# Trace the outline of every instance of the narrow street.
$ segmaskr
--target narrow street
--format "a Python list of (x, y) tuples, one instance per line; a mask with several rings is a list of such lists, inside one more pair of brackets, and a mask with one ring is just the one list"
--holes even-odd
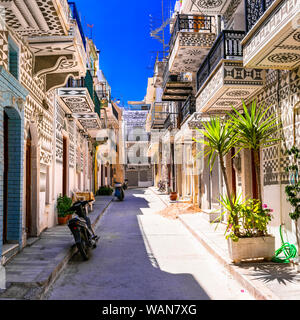
[(46, 295), (46, 299), (51, 300), (175, 300), (244, 300), (253, 299), (218, 263), (189, 233), (179, 221), (167, 219), (155, 214), (165, 206), (157, 196), (148, 189), (127, 190), (125, 202), (114, 201), (110, 206), (97, 226), (97, 232), (100, 236), (100, 242), (98, 248), (92, 252), (92, 256), (88, 262), (83, 262), (78, 254), (74, 257)]

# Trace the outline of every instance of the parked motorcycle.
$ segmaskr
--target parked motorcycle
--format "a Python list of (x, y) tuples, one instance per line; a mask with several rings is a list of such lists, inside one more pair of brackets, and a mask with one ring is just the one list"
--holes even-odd
[(125, 194), (121, 183), (115, 183), (115, 188), (114, 197), (118, 198), (121, 201), (123, 201), (125, 197)]
[(84, 260), (89, 260), (90, 249), (95, 249), (97, 246), (97, 242), (99, 238), (94, 232), (92, 228), (91, 222), (87, 214), (87, 205), (94, 200), (88, 201), (77, 201), (68, 211), (76, 214), (78, 216), (68, 221), (68, 226), (72, 233), (77, 247), (81, 255)]

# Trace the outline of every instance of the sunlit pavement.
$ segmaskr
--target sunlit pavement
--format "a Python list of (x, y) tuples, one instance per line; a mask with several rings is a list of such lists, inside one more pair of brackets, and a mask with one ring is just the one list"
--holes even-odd
[(47, 295), (47, 299), (66, 300), (78, 299), (83, 300), (212, 300), (224, 299), (229, 300), (253, 299), (190, 234), (179, 221), (166, 219), (154, 213), (166, 206), (149, 189), (127, 190), (125, 202), (116, 201), (112, 203), (98, 225), (97, 232), (100, 236), (100, 242), (98, 248), (93, 251), (91, 258), (88, 262), (83, 262), (78, 255), (74, 257)]

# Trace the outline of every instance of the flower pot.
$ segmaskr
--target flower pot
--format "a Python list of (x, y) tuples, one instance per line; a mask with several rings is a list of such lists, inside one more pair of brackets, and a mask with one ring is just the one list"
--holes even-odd
[(73, 215), (71, 214), (66, 217), (68, 217), (68, 221), (72, 219)]
[(170, 195), (170, 200), (172, 201), (176, 201), (178, 197), (177, 192), (171, 192)]
[(274, 255), (275, 251), (275, 236), (268, 236), (266, 237), (240, 238), (238, 242), (231, 241), (233, 240), (228, 238), (228, 247), (229, 255), (231, 259), (234, 263), (238, 263), (244, 260), (252, 260), (262, 258), (266, 260), (270, 261)]
[(67, 224), (68, 220), (68, 216), (64, 216), (66, 217), (58, 217), (58, 223), (59, 225), (63, 225)]

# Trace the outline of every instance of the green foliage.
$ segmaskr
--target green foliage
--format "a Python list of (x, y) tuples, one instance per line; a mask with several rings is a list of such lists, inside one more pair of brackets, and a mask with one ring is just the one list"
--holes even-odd
[(272, 219), (271, 213), (273, 210), (268, 208), (266, 204), (262, 205), (261, 201), (254, 199), (252, 199), (241, 201), (239, 196), (238, 198), (233, 197), (232, 201), (234, 205), (233, 209), (229, 211), (227, 210), (231, 209), (229, 199), (226, 197), (222, 197), (221, 203), (224, 208), (223, 214), (230, 212), (227, 222), (227, 227), (225, 233), (226, 239), (230, 238), (236, 242), (241, 238), (247, 238), (264, 236), (268, 236), (267, 227)]
[(66, 196), (59, 196), (57, 200), (57, 205), (58, 217), (65, 217), (69, 214), (68, 211), (72, 205), (72, 199)]
[(299, 175), (298, 162), (300, 158), (300, 152), (298, 148), (294, 146), (292, 148), (286, 151), (286, 154), (292, 156), (292, 163), (291, 165), (286, 167), (285, 169), (288, 174), (289, 172), (289, 183), (285, 188), (285, 192), (287, 196), (287, 201), (291, 204), (294, 209), (292, 210), (294, 211), (289, 214), (291, 218), (291, 219), (297, 221), (300, 217), (300, 197), (299, 199), (300, 186)]
[(229, 121), (223, 120), (218, 117), (216, 117), (207, 122), (202, 123), (204, 130), (197, 129), (204, 137), (204, 139), (198, 140), (193, 137), (193, 140), (206, 146), (204, 157), (208, 157), (210, 166), (212, 171), (217, 155), (222, 158), (230, 151), (234, 144), (235, 138), (235, 134), (231, 125)]
[(267, 114), (271, 106), (266, 108), (264, 104), (257, 106), (257, 102), (254, 100), (249, 111), (247, 106), (243, 100), (243, 108), (244, 114), (232, 107), (233, 113), (234, 114), (228, 113), (232, 127), (232, 129), (235, 134), (235, 146), (240, 148), (240, 150), (244, 148), (245, 149), (258, 150), (263, 147), (276, 143), (281, 139), (276, 136), (279, 131), (280, 127), (280, 122), (277, 116), (272, 113), (269, 117)]
[(103, 186), (101, 187), (100, 187), (96, 194), (97, 195), (101, 196), (108, 195), (112, 195), (113, 191), (113, 189), (111, 187), (107, 186)]

